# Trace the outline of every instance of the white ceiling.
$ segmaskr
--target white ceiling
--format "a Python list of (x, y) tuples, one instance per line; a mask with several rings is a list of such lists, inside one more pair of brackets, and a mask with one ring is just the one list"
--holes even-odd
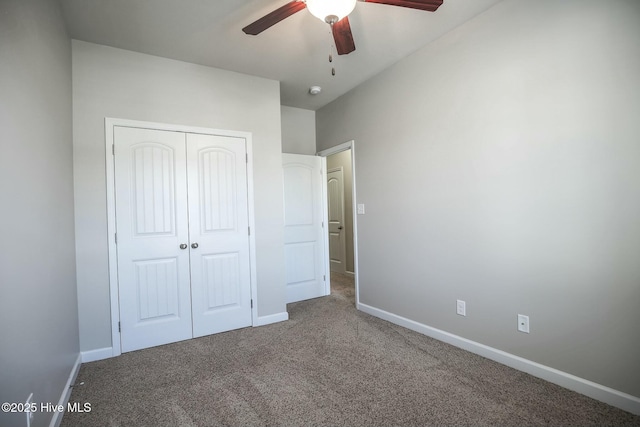
[[(281, 104), (315, 111), (404, 57), (489, 8), (502, 0), (444, 0), (444, 4), (434, 13), (400, 7), (359, 2), (349, 18), (357, 50), (349, 55), (335, 56), (332, 65), (328, 61), (331, 39), (329, 26), (314, 17), (305, 9), (255, 36), (245, 35), (240, 29), (286, 3), (290, 0), (60, 0), (71, 38), (159, 56), (229, 70), (281, 81)], [(322, 93), (313, 97), (307, 90), (313, 85), (322, 86)], [(336, 67), (336, 76), (331, 75), (331, 66)]]

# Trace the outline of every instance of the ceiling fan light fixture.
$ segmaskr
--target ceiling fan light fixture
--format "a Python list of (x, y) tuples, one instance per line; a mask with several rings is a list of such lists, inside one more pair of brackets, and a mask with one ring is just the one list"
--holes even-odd
[(307, 0), (306, 3), (307, 8), (312, 15), (324, 22), (332, 24), (342, 19), (350, 14), (354, 10), (357, 0)]

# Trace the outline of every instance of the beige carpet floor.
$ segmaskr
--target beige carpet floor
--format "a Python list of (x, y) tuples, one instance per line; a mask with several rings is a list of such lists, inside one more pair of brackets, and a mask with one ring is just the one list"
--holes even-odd
[(523, 373), (355, 310), (353, 283), (348, 276), (333, 275), (331, 296), (288, 305), (290, 321), (257, 328), (248, 328), (124, 354), (120, 357), (83, 364), (77, 381), (85, 384), (74, 387), (70, 402), (91, 403), (91, 413), (65, 414), (61, 426), (422, 426), (464, 425), (477, 426), (535, 426), (640, 425), (639, 417)]

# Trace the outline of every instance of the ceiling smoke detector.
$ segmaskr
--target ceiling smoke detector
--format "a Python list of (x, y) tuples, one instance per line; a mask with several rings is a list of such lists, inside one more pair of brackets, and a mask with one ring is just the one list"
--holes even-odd
[(316, 95), (320, 93), (321, 93), (322, 90), (320, 86), (311, 86), (309, 89), (309, 93), (312, 95)]

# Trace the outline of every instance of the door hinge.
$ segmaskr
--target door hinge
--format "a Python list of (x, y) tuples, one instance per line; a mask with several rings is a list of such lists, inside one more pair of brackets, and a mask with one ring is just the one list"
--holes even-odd
[(248, 233), (249, 237), (251, 235), (251, 231), (249, 226), (248, 228)]
[(323, 281), (326, 281), (326, 275), (323, 275)]
[(117, 233), (114, 233), (115, 242), (117, 245)]
[(112, 155), (115, 155), (115, 146), (116, 145), (112, 144)]
[(248, 158), (248, 153), (246, 153), (245, 157), (246, 155), (246, 162), (247, 164), (249, 159)]
[(251, 303), (251, 308), (253, 308), (253, 301), (251, 298), (250, 305)]
[(121, 323), (119, 320), (118, 325), (118, 332), (121, 332)]

